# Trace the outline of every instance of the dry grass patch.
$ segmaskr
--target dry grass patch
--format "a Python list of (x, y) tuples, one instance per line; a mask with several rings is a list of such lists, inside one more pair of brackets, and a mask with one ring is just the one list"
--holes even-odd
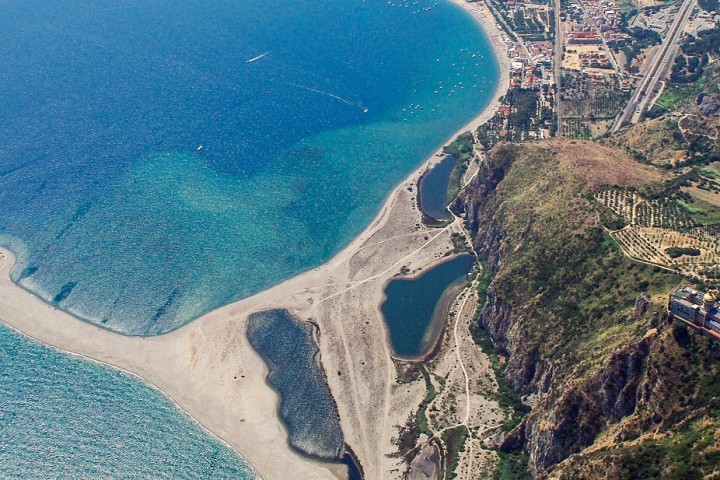
[(662, 172), (655, 168), (641, 164), (633, 160), (626, 152), (588, 141), (562, 141), (552, 140), (543, 144), (557, 153), (562, 167), (583, 179), (591, 190), (606, 186), (636, 187), (647, 184), (661, 181), (664, 177)]
[(665, 118), (660, 118), (645, 121), (627, 128), (605, 141), (608, 145), (618, 146), (637, 154), (638, 158), (649, 161), (656, 165), (676, 165), (684, 160), (686, 156), (686, 150), (685, 139), (676, 122)]

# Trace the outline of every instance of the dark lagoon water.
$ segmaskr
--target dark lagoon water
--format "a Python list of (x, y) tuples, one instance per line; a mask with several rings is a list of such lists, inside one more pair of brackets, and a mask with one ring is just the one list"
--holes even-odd
[(414, 357), (425, 353), (437, 337), (448, 308), (453, 288), (467, 281), (467, 275), (473, 268), (475, 257), (466, 254), (457, 256), (426, 271), (416, 278), (410, 279), (401, 278), (390, 281), (385, 290), (386, 299), (381, 308), (389, 331), (394, 352), (401, 357)]
[(487, 105), (497, 83), (498, 67), (487, 38), (468, 15), (446, 1), (421, 0), (393, 5), (384, 0), (358, 0), (283, 2), (248, 0), (172, 1), (168, 0), (0, 0), (0, 242), (20, 254), (12, 279), (63, 309), (108, 328), (129, 334), (150, 335), (167, 332), (219, 306), (254, 293), (328, 260), (370, 222), (388, 192), (449, 136)]
[(343, 453), (344, 440), (335, 403), (325, 378), (325, 372), (318, 359), (319, 349), (313, 337), (314, 325), (294, 319), (286, 310), (272, 310), (249, 315), (247, 333), (250, 343), (264, 359), (270, 371), (268, 381), (277, 391), (281, 398), (280, 415), (289, 432), (289, 440), (291, 445), (305, 454), (325, 460), (339, 460)]
[(135, 378), (112, 369), (37, 344), (0, 325), (0, 474), (0, 478), (31, 479), (49, 478), (68, 479), (90, 478), (217, 479), (258, 479), (246, 462), (227, 446), (209, 435), (162, 394)]
[(453, 218), (446, 208), (449, 202), (448, 195), (448, 190), (450, 181), (450, 177), (457, 161), (453, 156), (447, 156), (423, 175), (419, 186), (420, 206), (423, 212), (434, 219), (442, 221), (449, 220)]

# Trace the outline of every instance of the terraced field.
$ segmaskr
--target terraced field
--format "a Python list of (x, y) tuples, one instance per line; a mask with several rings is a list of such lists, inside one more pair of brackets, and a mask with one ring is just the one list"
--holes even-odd
[(687, 191), (693, 199), (693, 204), (670, 200), (645, 200), (638, 192), (620, 188), (610, 188), (596, 194), (595, 199), (625, 222), (625, 227), (609, 232), (627, 255), (639, 261), (645, 262), (689, 276), (707, 280), (720, 278), (720, 218), (715, 221), (704, 222), (698, 218), (703, 212), (716, 212), (718, 208), (720, 195), (712, 191), (691, 187)]

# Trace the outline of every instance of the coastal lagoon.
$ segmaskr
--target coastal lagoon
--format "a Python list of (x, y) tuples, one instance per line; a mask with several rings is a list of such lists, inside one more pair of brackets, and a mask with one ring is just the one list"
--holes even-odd
[(0, 478), (177, 478), (254, 480), (258, 478), (246, 462), (223, 443), (208, 434), (196, 423), (180, 411), (167, 397), (135, 378), (110, 368), (42, 346), (0, 325), (0, 446)]
[(252, 347), (264, 358), (269, 370), (268, 381), (280, 395), (280, 415), (288, 430), (290, 445), (305, 454), (328, 461), (338, 460), (343, 454), (344, 441), (337, 409), (325, 377), (326, 373), (320, 364), (318, 356), (319, 350), (313, 335), (313, 325), (296, 319), (284, 310), (273, 310), (251, 314), (248, 319), (247, 335)]
[(466, 13), (447, 2), (315, 1), (289, 3), (219, 0), (205, 2), (66, 0), (3, 0), (0, 21), (0, 132), (0, 243), (18, 252), (19, 262), (12, 273), (13, 280), (56, 306), (112, 330), (135, 335), (153, 335), (170, 331), (217, 307), (252, 294), (328, 260), (367, 225), (390, 190), (454, 132), (482, 110), (496, 89), (499, 69), (486, 36)]
[(385, 289), (386, 300), (382, 305), (381, 310), (387, 324), (394, 352), (399, 356), (408, 358), (425, 354), (438, 337), (451, 301), (458, 292), (458, 287), (467, 284), (467, 276), (471, 271), (475, 261), (475, 256), (463, 254), (439, 264), (424, 272), (415, 278), (398, 278), (389, 282)]
[(446, 209), (449, 202), (448, 193), (451, 175), (454, 169), (457, 164), (457, 160), (451, 156), (447, 156), (429, 170), (423, 174), (418, 190), (419, 200), (420, 207), (425, 214), (438, 221), (447, 221), (452, 219), (451, 213)]

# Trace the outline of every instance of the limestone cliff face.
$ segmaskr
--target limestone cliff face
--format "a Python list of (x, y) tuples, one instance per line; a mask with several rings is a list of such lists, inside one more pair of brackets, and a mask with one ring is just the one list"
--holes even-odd
[[(508, 436), (504, 445), (506, 449), (522, 445), (526, 445), (531, 461), (531, 471), (537, 474), (542, 472), (588, 446), (592, 445), (603, 429), (633, 414), (638, 406), (639, 388), (645, 376), (645, 362), (649, 349), (649, 340), (643, 340), (613, 352), (608, 361), (587, 380), (578, 382), (572, 380), (565, 385), (558, 387), (552, 400), (540, 403), (535, 411), (525, 419), (522, 425)], [(653, 385), (646, 393), (652, 394)]]
[[(493, 152), (482, 165), (476, 181), (464, 193), (455, 204), (455, 209), (460, 213), (465, 213), (467, 224), (473, 236), (473, 245), (482, 260), (488, 261), (493, 271), (497, 272), (503, 268), (503, 259), (514, 247), (513, 242), (504, 230), (504, 197), (497, 195), (497, 189), (513, 165), (516, 156), (521, 154), (522, 149), (511, 145), (505, 145), (502, 150)], [(515, 390), (523, 394), (532, 392), (539, 388), (545, 392), (552, 381), (552, 365), (537, 357), (537, 347), (526, 341), (524, 325), (532, 319), (524, 317), (522, 312), (514, 312), (512, 305), (499, 296), (495, 290), (490, 289), (480, 319), (481, 325), (492, 338), (501, 351), (507, 354), (508, 360), (505, 370), (509, 385)]]
[[(533, 410), (503, 439), (501, 451), (525, 451), (529, 458), (529, 470), (535, 477), (582, 478), (605, 478), (611, 470), (619, 474), (640, 458), (646, 435), (675, 437), (685, 435), (673, 422), (681, 411), (691, 411), (692, 402), (705, 407), (708, 398), (700, 395), (696, 386), (720, 374), (711, 364), (696, 368), (674, 329), (665, 318), (661, 296), (681, 279), (628, 261), (606, 240), (588, 193), (581, 188), (582, 179), (567, 173), (566, 160), (546, 148), (513, 145), (501, 146), (490, 154), (475, 182), (456, 200), (455, 211), (464, 213), (480, 258), (488, 261), (495, 275), (478, 321), (507, 359), (503, 375), (515, 393), (532, 396)], [(698, 350), (715, 348), (705, 339), (688, 337)], [(678, 383), (677, 368), (683, 369), (694, 386)], [(666, 391), (670, 384), (684, 391), (685, 400), (678, 402), (676, 393)], [(663, 472), (674, 471), (676, 464), (669, 452)], [(648, 290), (655, 301), (642, 294)]]

